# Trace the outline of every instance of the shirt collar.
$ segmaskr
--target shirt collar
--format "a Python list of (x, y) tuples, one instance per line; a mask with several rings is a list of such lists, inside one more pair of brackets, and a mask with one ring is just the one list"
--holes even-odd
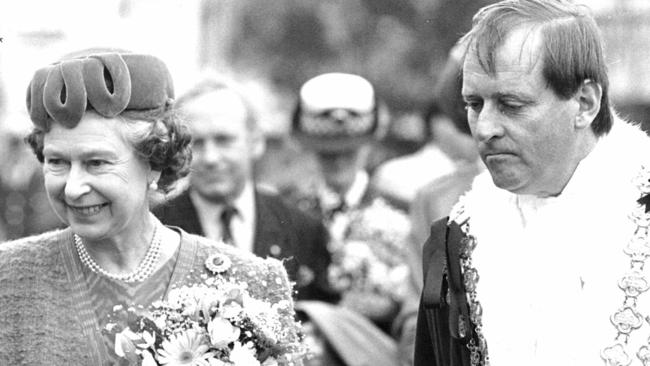
[(361, 201), (367, 190), (369, 182), (369, 175), (365, 170), (361, 170), (357, 172), (354, 182), (351, 187), (346, 193), (344, 197), (345, 203), (349, 206), (357, 206)]
[[(251, 228), (251, 230), (241, 230), (243, 234), (239, 234), (240, 230), (237, 230), (237, 225), (232, 232), (238, 244), (243, 241), (242, 245), (248, 247), (249, 242), (252, 242), (254, 224), (255, 220), (255, 198), (253, 182), (247, 181), (241, 193), (231, 204), (237, 209), (237, 214), (232, 218), (236, 222), (243, 223), (247, 227)], [(215, 203), (207, 200), (191, 188), (190, 191), (190, 197), (197, 210), (197, 214), (204, 230), (206, 237), (213, 239), (220, 239), (220, 229), (213, 230), (219, 221), (224, 205), (220, 203)], [(239, 236), (245, 234), (245, 238), (239, 238)]]
[(355, 207), (359, 205), (367, 190), (369, 183), (369, 175), (365, 170), (361, 170), (356, 173), (355, 178), (351, 186), (343, 196), (339, 196), (325, 185), (321, 190), (319, 195), (321, 203), (325, 203), (326, 207), (330, 205), (335, 206), (343, 201), (347, 207)]

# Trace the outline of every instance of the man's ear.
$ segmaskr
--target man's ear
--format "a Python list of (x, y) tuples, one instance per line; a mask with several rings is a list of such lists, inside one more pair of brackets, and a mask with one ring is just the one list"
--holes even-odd
[(251, 138), (251, 142), (252, 156), (254, 160), (260, 159), (265, 152), (266, 148), (266, 139), (264, 135), (261, 131), (254, 131), (250, 137)]
[(597, 115), (600, 110), (601, 106), (602, 89), (601, 85), (587, 78), (582, 84), (576, 93), (574, 98), (578, 103), (579, 108), (575, 120), (575, 127), (578, 129), (589, 127)]

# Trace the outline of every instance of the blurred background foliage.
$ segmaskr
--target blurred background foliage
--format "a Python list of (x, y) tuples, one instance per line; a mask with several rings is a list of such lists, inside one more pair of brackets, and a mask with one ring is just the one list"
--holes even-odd
[[(432, 88), (448, 52), (461, 35), (469, 29), (472, 17), (478, 9), (495, 1), (491, 0), (239, 0), (202, 0), (200, 7), (200, 52), (199, 63), (201, 67), (234, 69), (239, 73), (262, 76), (271, 86), (282, 103), (292, 103), (301, 84), (316, 74), (334, 71), (357, 73), (372, 81), (391, 114), (390, 123), (407, 144), (415, 142), (414, 149), (424, 141), (417, 140), (423, 131), (409, 122), (413, 113), (421, 112), (432, 98)], [(576, 0), (592, 8), (604, 35), (612, 82), (612, 95), (617, 108), (624, 116), (642, 123), (646, 129), (650, 129), (650, 67), (647, 61), (650, 56), (650, 0)]]
[(481, 7), (494, 1), (482, 0), (293, 0), (256, 1), (246, 0), (226, 4), (218, 0), (205, 0), (202, 6), (202, 31), (205, 51), (212, 40), (224, 41), (222, 29), (214, 24), (223, 20), (224, 11), (229, 14), (231, 27), (226, 46), (220, 55), (206, 54), (200, 59), (203, 65), (217, 65), (225, 61), (234, 68), (268, 75), (274, 86), (287, 91), (296, 91), (305, 80), (319, 73), (334, 71), (356, 73), (364, 76), (376, 85), (380, 96), (393, 112), (421, 110), (431, 98), (435, 76), (446, 58), (448, 50), (469, 27), (472, 15)]

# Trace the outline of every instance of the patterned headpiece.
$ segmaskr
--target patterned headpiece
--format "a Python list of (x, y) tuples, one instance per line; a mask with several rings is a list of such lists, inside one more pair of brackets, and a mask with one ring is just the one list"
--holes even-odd
[(165, 64), (159, 59), (150, 55), (134, 54), (123, 51), (105, 51), (90, 50), (79, 52), (72, 56), (37, 70), (34, 75), (27, 90), (27, 107), (31, 119), (36, 126), (47, 131), (54, 121), (68, 128), (76, 127), (86, 111), (89, 107), (104, 117), (113, 117), (127, 110), (150, 110), (167, 107), (174, 98), (174, 92), (172, 78)]

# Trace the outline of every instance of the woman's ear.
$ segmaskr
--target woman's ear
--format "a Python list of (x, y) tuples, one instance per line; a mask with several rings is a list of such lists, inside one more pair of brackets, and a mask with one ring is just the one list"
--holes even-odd
[[(149, 174), (148, 180), (149, 184), (150, 187), (155, 190), (157, 188), (157, 184), (159, 180), (161, 175), (161, 171), (157, 170), (151, 170)], [(155, 186), (156, 188), (152, 188)]]
[(582, 84), (576, 93), (574, 97), (578, 104), (579, 108), (575, 120), (575, 127), (578, 129), (589, 127), (599, 112), (601, 107), (602, 89), (601, 85), (587, 78)]

